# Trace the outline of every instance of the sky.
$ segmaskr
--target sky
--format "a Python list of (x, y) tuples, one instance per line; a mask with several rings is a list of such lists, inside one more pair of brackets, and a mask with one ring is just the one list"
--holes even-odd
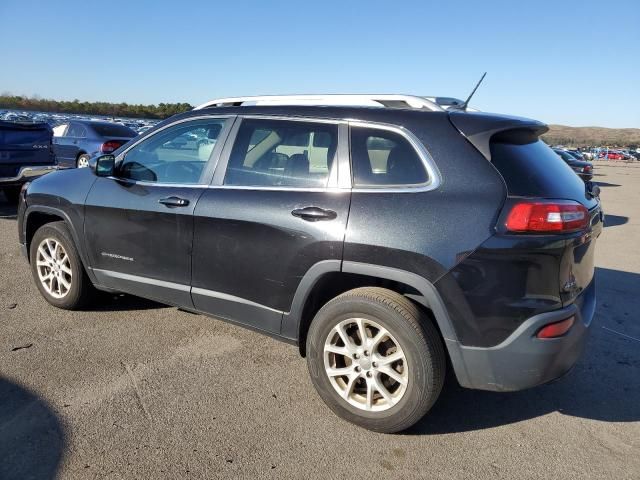
[(64, 100), (103, 101), (138, 103), (187, 102), (196, 105), (217, 97), (232, 96), (304, 93), (396, 93), (466, 98), (484, 70), (489, 73), (470, 105), (482, 110), (531, 117), (549, 123), (577, 126), (640, 127), (640, 0), (470, 1), (277, 1), (190, 1), (0, 0), (0, 92)]

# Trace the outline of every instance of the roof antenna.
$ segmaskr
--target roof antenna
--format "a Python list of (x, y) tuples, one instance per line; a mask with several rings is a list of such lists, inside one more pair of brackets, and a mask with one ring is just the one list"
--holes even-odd
[(466, 110), (468, 106), (469, 102), (484, 79), (487, 73), (488, 72), (484, 72), (482, 76), (475, 86), (474, 88), (463, 104), (459, 107), (462, 110)]

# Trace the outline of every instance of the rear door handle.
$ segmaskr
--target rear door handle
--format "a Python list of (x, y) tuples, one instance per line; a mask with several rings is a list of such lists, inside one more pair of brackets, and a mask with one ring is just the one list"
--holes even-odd
[(291, 213), (292, 215), (303, 219), (307, 221), (330, 220), (337, 218), (337, 214), (335, 211), (323, 209), (319, 207), (311, 206), (293, 210)]
[(171, 196), (158, 200), (159, 203), (171, 208), (176, 207), (184, 207), (189, 205), (189, 200), (181, 198), (175, 196)]

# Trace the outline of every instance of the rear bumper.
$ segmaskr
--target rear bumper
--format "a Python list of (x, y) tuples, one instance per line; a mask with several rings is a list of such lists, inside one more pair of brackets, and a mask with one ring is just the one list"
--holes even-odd
[[(566, 374), (574, 365), (581, 355), (595, 311), (596, 294), (595, 278), (590, 284), (569, 307), (537, 315), (528, 319), (518, 329), (499, 345), (487, 348), (467, 347), (457, 344), (448, 346), (450, 351), (455, 348), (459, 354), (454, 365), (458, 380), (462, 386), (469, 388), (496, 391), (517, 391), (550, 382)], [(575, 323), (568, 333), (558, 338), (541, 340), (535, 337), (538, 330), (546, 324), (565, 319), (575, 314)], [(455, 341), (446, 339), (447, 343)]]
[(13, 186), (20, 185), (32, 179), (58, 169), (58, 165), (45, 165), (43, 166), (29, 166), (21, 167), (18, 173), (15, 177), (0, 177), (0, 187), (5, 186)]

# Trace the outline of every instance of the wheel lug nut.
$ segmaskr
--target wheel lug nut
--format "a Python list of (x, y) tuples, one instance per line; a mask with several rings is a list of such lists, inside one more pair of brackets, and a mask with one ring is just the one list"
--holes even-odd
[(361, 370), (362, 369), (358, 366), (356, 366), (355, 369), (356, 372), (360, 372)]
[(358, 359), (359, 357), (360, 356), (356, 353), (354, 353), (353, 356), (354, 359)]
[(371, 376), (372, 378), (372, 374), (370, 371), (366, 373), (366, 376), (370, 378)]
[(364, 355), (365, 357), (369, 355), (369, 352), (368, 351), (364, 351)]
[(372, 362), (372, 366), (375, 368), (377, 368), (378, 365), (377, 362)]

